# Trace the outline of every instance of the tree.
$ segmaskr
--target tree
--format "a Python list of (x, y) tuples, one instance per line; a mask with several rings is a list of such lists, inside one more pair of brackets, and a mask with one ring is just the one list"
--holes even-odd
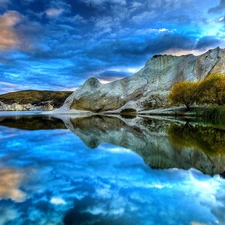
[(180, 82), (174, 85), (171, 91), (168, 96), (169, 101), (173, 104), (179, 104), (177, 105), (184, 104), (187, 108), (187, 110), (190, 110), (190, 106), (197, 101), (198, 95), (198, 82), (184, 81), (182, 82)]
[(200, 82), (199, 87), (199, 95), (202, 97), (198, 99), (198, 104), (211, 104), (224, 105), (225, 103), (225, 76), (221, 74), (213, 74), (211, 75), (210, 75), (202, 81)]

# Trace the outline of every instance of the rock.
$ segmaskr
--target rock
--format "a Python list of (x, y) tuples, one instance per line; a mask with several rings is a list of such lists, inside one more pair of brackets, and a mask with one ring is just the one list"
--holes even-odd
[(49, 111), (54, 110), (54, 108), (49, 102), (45, 104), (42, 106), (36, 106), (29, 103), (30, 104), (21, 104), (17, 103), (9, 104), (5, 104), (2, 102), (0, 102), (0, 111), (35, 111), (44, 110)]
[(41, 108), (41, 109), (46, 111), (50, 111), (54, 110), (54, 107), (49, 103), (48, 103), (42, 107)]
[(14, 111), (23, 111), (24, 109), (25, 108), (21, 105), (17, 103), (13, 103), (11, 107), (11, 110)]
[(218, 48), (209, 51), (199, 56), (189, 55), (180, 56), (164, 55), (154, 56), (146, 62), (145, 66), (138, 72), (129, 77), (106, 84), (102, 84), (95, 78), (90, 78), (70, 96), (66, 100), (60, 111), (67, 111), (72, 109), (79, 110), (85, 110), (94, 112), (117, 111), (130, 106), (132, 101), (132, 107), (138, 110), (144, 110), (147, 104), (153, 108), (161, 107), (167, 105), (166, 97), (171, 88), (175, 83), (186, 80), (195, 81), (201, 80), (213, 73), (225, 73), (225, 50)]

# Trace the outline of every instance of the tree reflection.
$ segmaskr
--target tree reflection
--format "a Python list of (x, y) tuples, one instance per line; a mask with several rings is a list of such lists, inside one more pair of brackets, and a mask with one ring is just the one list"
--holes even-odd
[(171, 124), (167, 131), (169, 137), (172, 143), (176, 146), (180, 148), (194, 148), (202, 151), (206, 154), (212, 156), (216, 156), (225, 155), (225, 130), (223, 129), (211, 126), (206, 126), (198, 124), (191, 124), (188, 122), (185, 124), (181, 124), (175, 123)]
[(0, 125), (9, 127), (14, 128), (26, 130), (38, 130), (42, 129), (46, 130), (53, 129), (66, 129), (66, 128), (63, 122), (59, 119), (51, 117), (43, 116), (22, 116), (12, 117), (8, 116), (10, 117), (0, 117)]

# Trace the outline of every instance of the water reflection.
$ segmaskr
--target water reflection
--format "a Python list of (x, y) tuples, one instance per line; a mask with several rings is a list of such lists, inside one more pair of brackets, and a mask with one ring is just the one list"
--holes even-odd
[(168, 134), (173, 144), (180, 148), (194, 148), (199, 150), (210, 156), (220, 156), (218, 157), (225, 155), (225, 128), (219, 128), (211, 126), (206, 126), (199, 124), (192, 124), (187, 121), (185, 124), (181, 124), (175, 123), (171, 124), (171, 125), (168, 130)]
[(144, 160), (146, 164), (153, 168), (163, 169), (174, 168), (186, 169), (195, 168), (206, 174), (214, 175), (215, 174), (222, 174), (225, 170), (225, 148), (224, 146), (225, 130), (201, 125), (200, 124), (193, 126), (188, 123), (174, 123), (170, 121), (165, 121), (148, 118), (137, 118), (133, 120), (127, 120), (119, 118), (111, 117), (91, 116), (93, 117), (69, 119), (65, 122), (66, 126), (90, 148), (96, 148), (102, 143), (108, 143), (126, 148), (131, 149), (140, 155)]
[(19, 115), (21, 116), (16, 116), (12, 117), (8, 116), (4, 116), (0, 117), (0, 125), (9, 127), (14, 128), (29, 130), (50, 129), (66, 129), (66, 128), (63, 122), (59, 119), (53, 117), (43, 116), (37, 116), (39, 115), (33, 116), (25, 116)]
[[(25, 124), (22, 124), (20, 118), (10, 123), (10, 128), (6, 126), (5, 119), (0, 122), (0, 134), (3, 138), (0, 144), (0, 174), (1, 178), (0, 189), (0, 225), (17, 225), (34, 224), (40, 225), (53, 224), (62, 225), (89, 224), (98, 225), (102, 224), (133, 225), (139, 224), (148, 225), (194, 225), (198, 224), (207, 225), (225, 224), (225, 180), (218, 175), (210, 176), (193, 169), (184, 170), (164, 168), (185, 168), (194, 167), (209, 174), (222, 172), (222, 155), (219, 168), (213, 160), (219, 158), (218, 154), (208, 154), (200, 150), (176, 145), (168, 134), (171, 129), (173, 122), (139, 118), (131, 119), (95, 116), (87, 118), (61, 118), (66, 127), (71, 130), (63, 129), (53, 120), (55, 129), (49, 130), (43, 125), (41, 129), (35, 130)], [(48, 118), (44, 118), (44, 124)], [(139, 155), (143, 157), (145, 164)], [(206, 165), (209, 161), (211, 165)], [(186, 125), (176, 124), (180, 126)]]
[(94, 149), (103, 143), (107, 143), (133, 150), (143, 158), (146, 164), (152, 168), (163, 169), (175, 168), (186, 169), (194, 168), (206, 174), (212, 175), (217, 174), (223, 174), (225, 170), (225, 127), (212, 124), (208, 125), (195, 122), (185, 121), (157, 120), (158, 119), (136, 117), (132, 119), (128, 119), (120, 117), (110, 116), (72, 117), (61, 117), (60, 119), (46, 116), (21, 116), (17, 117), (0, 117), (0, 125), (27, 130), (52, 129), (64, 129), (68, 128), (71, 131), (83, 141), (87, 147)]

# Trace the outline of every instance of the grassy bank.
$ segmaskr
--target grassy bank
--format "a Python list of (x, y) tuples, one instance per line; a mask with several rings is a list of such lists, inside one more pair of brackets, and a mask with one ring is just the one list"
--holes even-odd
[(211, 107), (205, 108), (201, 114), (202, 114), (201, 116), (206, 119), (209, 120), (214, 120), (216, 121), (221, 120), (225, 120), (225, 107), (220, 106), (220, 107), (218, 106), (214, 106), (216, 107)]

